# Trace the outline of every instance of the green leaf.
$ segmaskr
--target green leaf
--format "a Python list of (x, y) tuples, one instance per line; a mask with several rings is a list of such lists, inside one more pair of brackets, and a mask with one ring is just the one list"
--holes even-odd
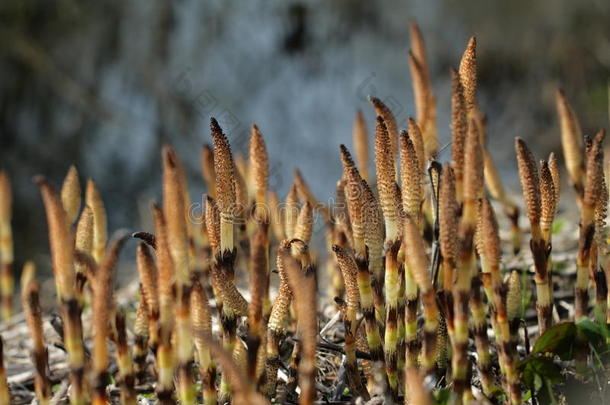
[(563, 377), (561, 373), (561, 368), (552, 359), (548, 358), (540, 358), (534, 365), (538, 373), (549, 383), (555, 384), (559, 383), (563, 381)]
[(596, 347), (605, 342), (605, 341), (608, 336), (608, 331), (606, 325), (602, 325), (587, 318), (583, 318), (576, 323), (579, 332), (583, 334), (586, 338), (589, 343)]
[(574, 345), (577, 333), (577, 326), (572, 322), (566, 322), (555, 325), (550, 328), (538, 338), (532, 351), (532, 353), (540, 353), (538, 354), (549, 353), (559, 356), (563, 360), (569, 360), (573, 359)]
[(552, 263), (552, 267), (554, 272), (560, 272), (564, 270), (568, 267), (568, 261), (561, 261), (557, 262), (553, 261)]
[(437, 405), (444, 405), (449, 404), (450, 399), (451, 395), (451, 391), (449, 389), (443, 388), (433, 392), (434, 402)]
[(563, 378), (560, 367), (553, 362), (552, 358), (541, 355), (533, 355), (528, 358), (519, 364), (519, 368), (523, 371), (523, 382), (535, 392), (538, 392), (545, 384), (554, 384), (562, 382)]
[(552, 235), (556, 235), (557, 234), (564, 228), (565, 222), (565, 221), (561, 219), (558, 219), (553, 222), (551, 231)]
[(490, 392), (489, 394), (490, 398), (493, 398), (500, 399), (506, 396), (505, 391), (500, 387), (496, 385), (495, 385), (490, 388)]

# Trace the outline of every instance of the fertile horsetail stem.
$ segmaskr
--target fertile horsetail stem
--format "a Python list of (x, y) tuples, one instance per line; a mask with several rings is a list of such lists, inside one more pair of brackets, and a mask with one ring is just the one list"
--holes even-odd
[(585, 171), (585, 156), (583, 144), (583, 136), (578, 119), (575, 112), (569, 103), (563, 91), (558, 89), (556, 96), (556, 103), (560, 124), (561, 140), (566, 167), (572, 184), (577, 194), (578, 202), (582, 199), (584, 191)]
[(204, 404), (209, 405), (215, 405), (217, 400), (217, 394), (215, 385), (216, 373), (216, 363), (212, 360), (210, 348), (201, 337), (212, 334), (212, 317), (207, 296), (201, 283), (198, 280), (194, 282), (190, 299), (192, 308), (191, 312), (193, 329), (194, 341), (202, 384), (202, 392)]
[(250, 182), (254, 185), (255, 209), (254, 215), (258, 222), (267, 222), (269, 221), (266, 203), (267, 201), (267, 192), (269, 172), (269, 161), (265, 142), (257, 126), (253, 125), (252, 127), (249, 150), (250, 170)]
[(479, 225), (477, 230), (479, 242), (478, 249), (481, 259), (483, 283), (488, 294), (488, 299), (491, 305), (491, 312), (493, 317), (500, 354), (500, 367), (505, 376), (507, 389), (510, 399), (510, 403), (515, 405), (521, 403), (521, 395), (519, 377), (516, 367), (516, 348), (511, 337), (510, 326), (507, 307), (507, 290), (500, 273), (501, 248), (497, 221), (491, 204), (488, 199), (483, 199), (481, 209)]
[[(363, 202), (362, 195), (367, 192), (364, 187), (364, 181), (355, 167), (346, 148), (342, 146), (341, 148), (346, 184), (344, 188), (349, 216), (353, 233), (355, 261), (358, 269), (357, 281), (360, 294), (360, 302), (364, 320), (368, 344), (372, 361), (384, 364), (384, 354), (382, 345), (380, 328), (376, 319), (375, 310), (373, 285), (367, 259), (364, 231), (369, 206)], [(382, 239), (378, 238), (376, 245), (382, 245)], [(382, 224), (378, 217), (377, 224)], [(378, 214), (379, 209), (374, 206)]]
[(247, 341), (248, 351), (248, 376), (252, 382), (256, 380), (257, 363), (259, 348), (264, 343), (265, 325), (263, 315), (263, 305), (265, 300), (268, 300), (269, 279), (268, 264), (268, 248), (267, 229), (265, 225), (261, 223), (252, 238), (250, 260), (250, 294), (251, 298), (248, 308), (248, 337)]
[[(389, 151), (391, 154), (392, 160), (395, 159), (398, 153), (398, 127), (395, 116), (387, 105), (382, 102), (379, 98), (373, 97), (368, 98), (375, 110), (376, 115), (382, 119), (386, 128)], [(376, 129), (376, 138), (378, 137), (377, 133), (378, 129)]]
[(136, 311), (134, 325), (134, 336), (133, 351), (134, 371), (136, 383), (143, 383), (146, 377), (148, 369), (148, 365), (147, 361), (149, 340), (149, 322), (150, 316), (145, 298), (141, 287), (140, 289), (140, 299)]
[(142, 241), (137, 245), (136, 256), (136, 260), (141, 286), (142, 295), (141, 299), (145, 301), (148, 315), (148, 333), (149, 335), (148, 342), (152, 350), (155, 351), (159, 342), (159, 330), (160, 302), (158, 282), (159, 282), (159, 272), (148, 247)]
[(87, 385), (84, 377), (85, 357), (82, 334), (81, 309), (75, 293), (74, 243), (67, 215), (62, 205), (60, 198), (55, 190), (44, 177), (39, 176), (34, 179), (40, 189), (44, 204), (47, 218), (51, 251), (51, 258), (57, 294), (60, 302), (60, 310), (64, 327), (64, 341), (67, 352), (70, 371), (70, 381), (72, 385), (70, 400), (72, 405), (81, 405), (86, 403), (87, 393)]
[(178, 395), (182, 404), (194, 404), (196, 400), (196, 394), (190, 364), (193, 358), (190, 316), (190, 284), (189, 243), (187, 223), (187, 199), (188, 193), (183, 175), (181, 163), (172, 146), (164, 145), (162, 152), (163, 174), (163, 210), (167, 232), (166, 236), (172, 260), (176, 283), (175, 341), (178, 381)]
[(460, 75), (456, 70), (452, 68), (451, 73), (452, 94), (451, 101), (451, 121), (452, 141), (451, 145), (452, 151), (452, 166), (455, 176), (457, 200), (461, 201), (462, 197), (465, 143), (468, 127), (466, 111), (466, 102), (464, 96), (464, 89), (460, 80)]
[(435, 156), (438, 150), (438, 144), (436, 122), (436, 101), (432, 92), (432, 88), (430, 78), (430, 69), (427, 62), (424, 39), (422, 34), (417, 24), (413, 23), (410, 26), (411, 51), (409, 53), (409, 65), (411, 73), (415, 99), (416, 109), (416, 120), (422, 132), (425, 152), (425, 159)]
[(301, 391), (298, 404), (309, 405), (313, 404), (316, 395), (315, 382), (316, 366), (315, 361), (318, 329), (317, 324), (316, 295), (316, 279), (315, 268), (309, 267), (304, 268), (292, 257), (288, 251), (284, 250), (279, 253), (284, 257), (284, 263), (286, 267), (286, 273), (289, 285), (294, 295), (298, 326), (298, 334), (302, 340), (300, 344), (301, 356), (298, 368), (299, 376), (299, 386)]
[(214, 167), (214, 153), (211, 145), (205, 144), (202, 149), (200, 160), (202, 175), (207, 185), (207, 193), (210, 197), (215, 198), (216, 194), (216, 175)]
[(589, 262), (591, 258), (595, 232), (595, 218), (594, 214), (601, 187), (601, 183), (603, 176), (603, 148), (602, 143), (605, 137), (605, 132), (602, 130), (596, 135), (586, 153), (586, 175), (581, 206), (581, 218), (579, 228), (579, 238), (577, 260), (577, 276), (575, 288), (575, 318), (578, 320), (587, 315), (588, 300), (589, 268)]
[(108, 399), (106, 388), (108, 376), (107, 371), (109, 360), (107, 340), (111, 334), (110, 325), (114, 309), (113, 300), (113, 274), (117, 265), (119, 252), (127, 236), (122, 236), (116, 238), (109, 246), (108, 251), (102, 263), (98, 268), (92, 283), (93, 290), (92, 313), (93, 343), (92, 369), (93, 373), (92, 388), (92, 400), (93, 404), (103, 404), (107, 403)]
[(117, 310), (114, 319), (114, 331), (116, 342), (117, 362), (119, 373), (118, 372), (119, 379), (117, 381), (121, 391), (121, 403), (125, 405), (137, 405), (137, 398), (135, 390), (135, 378), (131, 352), (127, 340), (127, 331), (125, 313), (121, 310)]
[(14, 281), (13, 270), (13, 261), (14, 257), (13, 246), (13, 239), (11, 222), (12, 214), (12, 196), (10, 180), (6, 171), (2, 170), (0, 172), (0, 302), (2, 318), (6, 320), (12, 316), (13, 308)]
[(11, 403), (10, 392), (7, 380), (7, 374), (6, 369), (4, 363), (4, 341), (1, 335), (0, 338), (0, 405), (8, 405)]
[[(539, 171), (532, 154), (524, 141), (520, 138), (516, 138), (515, 143), (520, 180), (522, 185), (527, 214), (530, 221), (531, 231), (530, 247), (534, 258), (535, 270), (535, 279), (537, 295), (537, 301), (536, 306), (538, 314), (538, 322), (541, 333), (552, 325), (552, 298), (549, 283), (547, 262), (548, 258), (547, 251), (547, 243), (544, 238), (541, 223), (543, 213)], [(554, 195), (554, 190), (547, 190), (546, 197), (550, 197), (550, 193)]]
[(476, 88), (477, 84), (476, 63), (476, 37), (471, 37), (463, 54), (461, 59), (459, 69), (458, 71), (463, 90), (465, 104), (468, 112), (469, 111), (476, 106)]
[(407, 216), (404, 223), (404, 243), (409, 252), (406, 256), (407, 265), (411, 273), (421, 292), (422, 303), (424, 310), (424, 329), (422, 359), (422, 366), (426, 374), (433, 374), (436, 363), (436, 351), (437, 333), (440, 315), (436, 300), (436, 293), (432, 285), (429, 270), (429, 260), (425, 251), (425, 244), (420, 232), (418, 225), (411, 217)]
[(174, 319), (175, 295), (173, 286), (176, 278), (172, 257), (167, 238), (167, 227), (163, 212), (158, 206), (153, 205), (152, 210), (155, 224), (156, 248), (155, 252), (157, 257), (158, 271), (159, 315), (159, 344), (156, 351), (157, 385), (156, 392), (159, 402), (165, 405), (174, 404), (173, 393), (174, 387), (175, 355), (172, 340), (172, 333), (174, 326)]
[(333, 250), (343, 277), (346, 289), (346, 302), (342, 309), (343, 319), (345, 327), (345, 339), (346, 369), (350, 387), (356, 394), (365, 398), (369, 398), (369, 395), (361, 380), (357, 365), (356, 356), (356, 338), (357, 324), (356, 318), (358, 310), (360, 306), (360, 295), (357, 280), (357, 276), (358, 272), (356, 262), (344, 249), (337, 245), (333, 245)]
[(75, 166), (71, 166), (68, 171), (64, 180), (61, 191), (61, 198), (63, 206), (66, 211), (69, 223), (72, 224), (77, 220), (80, 209), (81, 201), (81, 190), (79, 180), (78, 172)]
[(107, 236), (107, 217), (105, 207), (100, 193), (94, 181), (92, 180), (88, 180), (85, 195), (85, 204), (91, 208), (93, 215), (93, 246), (92, 255), (97, 264), (101, 264), (106, 250)]
[(234, 223), (234, 206), (236, 202), (236, 194), (234, 180), (235, 172), (233, 160), (229, 142), (215, 119), (211, 119), (211, 132), (214, 143), (214, 167), (216, 175), (216, 200), (220, 213), (220, 250), (223, 255), (227, 252), (233, 251), (234, 247), (233, 227)]
[(368, 181), (369, 151), (368, 131), (367, 131), (365, 119), (362, 111), (358, 110), (354, 123), (353, 132), (353, 142), (356, 158), (358, 163), (358, 167), (363, 178)]
[[(33, 344), (31, 355), (35, 368), (35, 387), (36, 397), (41, 405), (45, 405), (49, 404), (51, 397), (51, 383), (47, 374), (48, 366), (48, 355), (44, 340), (41, 311), (39, 299), (39, 285), (35, 280), (31, 279), (22, 285), (22, 303), (29, 331)], [(33, 263), (29, 262), (29, 266), (33, 269)]]

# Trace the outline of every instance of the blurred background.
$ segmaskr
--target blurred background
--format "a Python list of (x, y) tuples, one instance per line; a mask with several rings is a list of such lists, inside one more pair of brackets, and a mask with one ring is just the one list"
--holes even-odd
[(563, 87), (580, 118), (585, 134), (608, 125), (608, 79), (610, 75), (610, 2), (606, 0), (514, 0), (509, 2), (420, 0), (400, 1), (289, 1), (163, 0), (152, 2), (50, 0), (3, 0), (0, 4), (0, 165), (9, 172), (13, 182), (16, 267), (32, 257), (48, 272), (47, 229), (40, 196), (31, 179), (34, 174), (45, 173), (58, 188), (71, 163), (79, 167), (83, 188), (86, 177), (95, 179), (104, 197), (109, 216), (109, 230), (147, 228), (148, 205), (160, 196), (160, 144), (173, 143), (187, 167), (193, 201), (201, 201), (205, 189), (199, 173), (199, 155), (202, 144), (209, 141), (209, 116), (218, 118), (236, 153), (247, 151), (250, 124), (256, 123), (264, 134), (271, 158), (271, 185), (283, 196), (290, 185), (293, 168), (299, 167), (321, 201), (331, 196), (341, 172), (337, 145), (350, 144), (353, 121), (357, 109), (364, 111), (371, 132), (374, 114), (365, 97), (375, 95), (391, 106), (402, 127), (415, 112), (406, 55), (409, 48), (408, 21), (417, 21), (424, 34), (438, 108), (441, 145), (449, 140), (449, 67), (456, 66), (469, 36), (478, 36), (479, 102), (487, 116), (490, 149), (510, 188), (518, 187), (513, 149), (514, 136), (526, 138), (538, 156), (561, 149), (554, 100), (556, 88)]

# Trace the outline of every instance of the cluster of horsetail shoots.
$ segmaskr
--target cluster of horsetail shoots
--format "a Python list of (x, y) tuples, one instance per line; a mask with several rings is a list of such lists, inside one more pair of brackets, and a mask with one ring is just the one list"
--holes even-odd
[[(437, 123), (437, 106), (422, 33), (415, 23), (410, 26), (411, 46), (406, 63), (411, 73), (415, 112), (402, 123), (383, 99), (370, 96), (370, 106), (356, 113), (351, 136), (355, 160), (345, 144), (339, 147), (337, 168), (342, 167), (333, 198), (323, 203), (306, 181), (305, 171), (295, 170), (284, 195), (271, 187), (271, 167), (264, 131), (252, 124), (247, 154), (232, 153), (230, 139), (216, 119), (210, 119), (211, 144), (203, 144), (200, 165), (205, 190), (203, 221), (193, 218), (186, 167), (170, 144), (161, 148), (162, 204), (151, 204), (154, 232), (133, 232), (138, 243), (133, 245), (139, 293), (136, 305), (119, 304), (113, 287), (120, 251), (126, 240), (124, 231), (108, 241), (107, 216), (100, 188), (89, 179), (83, 192), (76, 167), (70, 166), (59, 193), (44, 176), (36, 176), (47, 218), (52, 269), (62, 326), (60, 337), (68, 359), (70, 404), (106, 404), (118, 397), (121, 404), (136, 404), (147, 386), (161, 404), (259, 404), (288, 402), (308, 405), (324, 400), (367, 401), (381, 396), (387, 403), (434, 404), (435, 383), (449, 388), (453, 404), (468, 404), (475, 400), (522, 404), (528, 388), (521, 384), (524, 358), (519, 331), (525, 311), (529, 263), (510, 270), (507, 264), (522, 261), (520, 212), (528, 217), (538, 329), (533, 333), (524, 332), (524, 342), (552, 329), (555, 299), (551, 254), (560, 197), (560, 158), (553, 153), (538, 163), (523, 138), (515, 138), (516, 165), (522, 188), (524, 211), (508, 191), (492, 158), (493, 137), (487, 137), (487, 118), (477, 100), (476, 38), (470, 38), (457, 68), (449, 70), (451, 159), (442, 165)], [(574, 296), (575, 320), (594, 314), (603, 325), (610, 319), (610, 251), (606, 226), (608, 190), (604, 161), (604, 130), (585, 138), (575, 112), (561, 90), (555, 98), (567, 175), (575, 190), (580, 217)], [(21, 302), (31, 340), (32, 384), (38, 404), (52, 404), (52, 384), (40, 284), (29, 261), (21, 276)], [(0, 171), (0, 306), (3, 320), (12, 318), (14, 305), (12, 214), (13, 199), (7, 171)], [(335, 390), (321, 386), (329, 379), (320, 372), (321, 351), (339, 353)], [(0, 352), (0, 405), (11, 401), (4, 356)], [(496, 209), (508, 218), (506, 233), (496, 215)], [(577, 345), (580, 364), (587, 360), (587, 349)], [(589, 304), (589, 285), (595, 286), (594, 312)], [(375, 123), (371, 140), (366, 121)], [(110, 395), (112, 384), (120, 395)]]

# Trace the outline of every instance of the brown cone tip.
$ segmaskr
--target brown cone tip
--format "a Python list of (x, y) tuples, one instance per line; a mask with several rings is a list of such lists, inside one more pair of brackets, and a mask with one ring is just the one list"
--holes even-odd
[(543, 229), (550, 230), (556, 211), (556, 193), (554, 187), (554, 180), (548, 164), (545, 160), (541, 160), (539, 172), (541, 200), (541, 222)]
[(229, 143), (218, 123), (213, 117), (211, 120), (211, 126), (214, 148), (214, 167), (216, 175), (216, 194), (218, 206), (221, 212), (230, 212), (236, 201), (235, 178), (235, 167)]
[(419, 164), (421, 173), (424, 173), (425, 171), (426, 158), (423, 137), (420, 126), (419, 126), (414, 118), (408, 117), (408, 135), (413, 143)]
[(401, 164), (400, 168), (402, 188), (402, 202), (404, 212), (411, 216), (415, 221), (419, 221), (419, 217), (420, 205), (422, 200), (421, 189), (421, 173), (418, 159), (414, 144), (410, 138), (406, 131), (402, 131), (400, 138), (400, 152)]
[(396, 192), (395, 181), (395, 169), (393, 155), (391, 152), (387, 128), (382, 117), (378, 116), (376, 122), (375, 152), (376, 164), (377, 183), (379, 191), (381, 206), (384, 212), (384, 216), (387, 216), (392, 221), (396, 221), (396, 208), (399, 203), (399, 198)]
[(340, 147), (341, 160), (345, 171), (352, 167), (356, 167), (353, 160), (351, 154), (345, 145), (341, 144)]
[(383, 119), (386, 130), (388, 133), (388, 137), (390, 149), (392, 153), (392, 156), (396, 156), (398, 149), (397, 141), (398, 135), (398, 128), (395, 116), (394, 115), (387, 105), (382, 102), (379, 98), (373, 97), (369, 97), (369, 99), (374, 108), (379, 120), (379, 116)]
[(561, 183), (558, 160), (556, 156), (552, 151), (549, 156), (548, 162), (548, 166), (553, 180), (554, 189), (555, 193), (555, 203), (557, 209), (559, 205), (560, 196), (561, 192)]
[(268, 172), (269, 168), (268, 157), (265, 141), (260, 131), (256, 125), (252, 125), (252, 128), (250, 142), (249, 156), (252, 167), (252, 176), (257, 189), (260, 190), (266, 191), (267, 186)]
[(69, 169), (64, 180), (61, 191), (61, 200), (68, 217), (70, 224), (74, 223), (77, 219), (81, 203), (81, 191), (78, 174), (76, 167), (73, 164)]
[(460, 62), (459, 71), (460, 80), (464, 90), (464, 99), (469, 110), (475, 106), (476, 100), (477, 73), (476, 58), (476, 38), (472, 36), (469, 40)]

